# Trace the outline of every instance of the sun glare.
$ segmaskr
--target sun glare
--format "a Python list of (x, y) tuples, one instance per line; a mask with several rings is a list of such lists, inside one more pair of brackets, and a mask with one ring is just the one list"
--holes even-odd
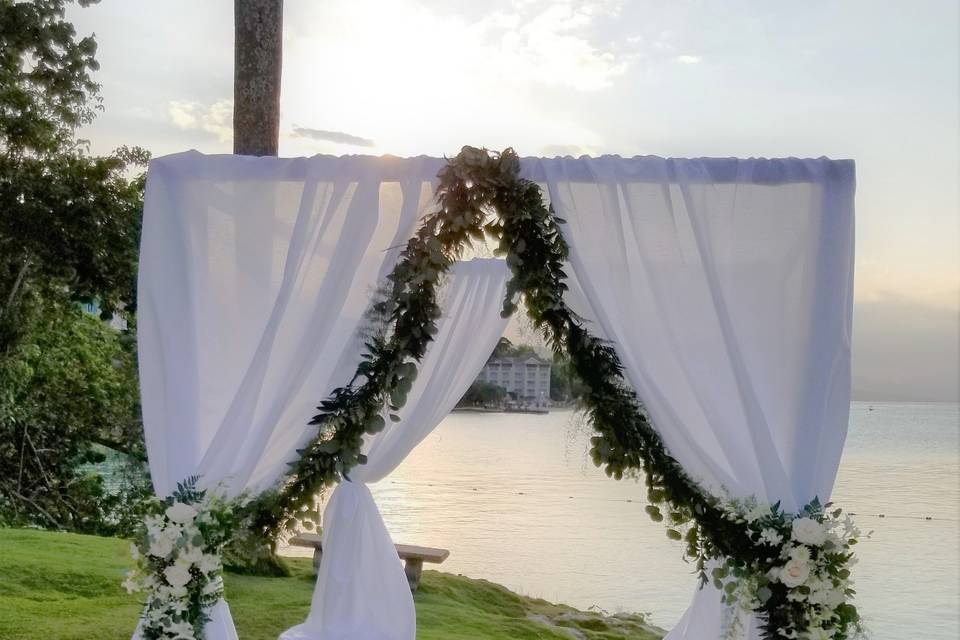
[[(499, 148), (511, 144), (534, 152), (549, 144), (570, 143), (582, 146), (599, 144), (598, 135), (567, 118), (560, 109), (544, 109), (531, 89), (530, 70), (518, 71), (517, 57), (523, 55), (511, 38), (498, 36), (502, 24), (486, 20), (470, 24), (458, 18), (431, 13), (405, 2), (376, 4), (376, 12), (367, 2), (324, 4), (322, 17), (310, 24), (292, 25), (286, 34), (283, 98), (284, 131), (300, 126), (333, 129), (372, 140), (373, 147), (349, 149), (296, 135), (283, 140), (285, 155), (325, 153), (389, 153), (405, 155), (453, 153), (451, 139)], [(543, 82), (551, 81), (551, 69), (543, 69)]]

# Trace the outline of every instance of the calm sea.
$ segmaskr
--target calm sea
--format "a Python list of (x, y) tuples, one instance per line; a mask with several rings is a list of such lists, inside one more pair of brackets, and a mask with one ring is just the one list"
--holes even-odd
[[(680, 617), (696, 585), (689, 566), (681, 560), (681, 546), (666, 539), (663, 528), (646, 517), (643, 487), (631, 481), (611, 481), (587, 460), (589, 428), (574, 412), (558, 411), (545, 415), (455, 413), (448, 416), (394, 474), (373, 489), (394, 541), (451, 549), (451, 556), (441, 569), (496, 581), (518, 592), (580, 607), (649, 612), (655, 624), (668, 628)], [(960, 413), (953, 404), (853, 403), (848, 440), (833, 499), (857, 515), (862, 530), (875, 532), (857, 548), (862, 562), (855, 569), (859, 607), (875, 640), (956, 640), (960, 631)]]

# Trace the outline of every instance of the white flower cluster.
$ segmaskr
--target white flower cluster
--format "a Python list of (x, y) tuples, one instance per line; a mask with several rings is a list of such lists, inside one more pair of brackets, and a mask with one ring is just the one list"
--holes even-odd
[(775, 506), (753, 502), (730, 501), (728, 510), (729, 518), (747, 523), (753, 544), (758, 548), (759, 561), (747, 567), (739, 566), (728, 560), (726, 564), (713, 572), (714, 582), (723, 592), (724, 601), (738, 610), (732, 618), (728, 631), (729, 638), (743, 638), (742, 624), (746, 614), (762, 611), (780, 584), (785, 590), (787, 602), (794, 613), (789, 624), (778, 629), (779, 635), (790, 640), (838, 640), (850, 637), (851, 627), (858, 628), (855, 608), (847, 604), (853, 593), (849, 570), (857, 561), (850, 548), (856, 544), (861, 533), (849, 516), (843, 516), (839, 509), (827, 513), (816, 501), (796, 517), (784, 514)]
[[(203, 530), (215, 526), (216, 521), (212, 514), (215, 501), (205, 500), (197, 504), (175, 501), (161, 513), (147, 516), (144, 520), (144, 532), (139, 542), (131, 544), (131, 554), (137, 562), (137, 569), (129, 572), (123, 585), (129, 593), (146, 592), (146, 602), (141, 622), (145, 638), (161, 638), (165, 640), (196, 640), (197, 626), (201, 627), (206, 618), (202, 609), (215, 603), (223, 594), (222, 566), (217, 543), (205, 539)], [(197, 616), (198, 603), (201, 610)]]

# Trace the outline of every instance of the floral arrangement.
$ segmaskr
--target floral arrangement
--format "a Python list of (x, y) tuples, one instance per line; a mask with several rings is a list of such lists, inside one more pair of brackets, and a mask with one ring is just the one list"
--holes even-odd
[(223, 595), (221, 551), (237, 525), (234, 506), (222, 498), (197, 489), (198, 477), (192, 477), (177, 485), (177, 490), (168, 498), (155, 501), (130, 549), (138, 568), (129, 572), (123, 585), (130, 592), (146, 592), (145, 608), (141, 616), (140, 635), (144, 640), (193, 640), (203, 638), (203, 627), (209, 620), (208, 611)]
[(857, 532), (846, 519), (841, 526), (839, 510), (826, 514), (816, 500), (798, 514), (786, 514), (776, 505), (759, 507), (755, 501), (729, 501), (710, 493), (673, 458), (623, 375), (623, 367), (613, 345), (593, 335), (564, 299), (568, 247), (560, 230), (565, 222), (553, 213), (535, 182), (521, 178), (519, 156), (510, 148), (498, 154), (466, 146), (438, 173), (437, 209), (423, 218), (417, 234), (408, 241), (388, 279), (387, 294), (373, 306), (377, 316), (385, 319), (385, 329), (369, 339), (353, 379), (320, 402), (318, 414), (309, 422), (316, 430), (290, 467), (288, 478), (276, 493), (259, 497), (250, 517), (253, 529), (273, 536), (290, 527), (324, 487), (346, 476), (354, 465), (365, 463), (362, 447), (365, 435), (378, 433), (404, 404), (441, 314), (437, 291), (443, 276), (473, 241), (491, 241), (512, 271), (501, 313), (506, 317), (517, 311), (521, 297), (533, 324), (555, 351), (565, 353), (587, 389), (583, 405), (597, 434), (590, 439), (592, 460), (614, 479), (645, 477), (648, 490), (648, 513), (654, 521), (668, 521), (667, 537), (686, 543), (685, 552), (706, 585), (713, 575), (728, 604), (759, 616), (764, 639), (777, 640), (781, 638), (846, 640), (860, 633), (848, 579)]
[(730, 557), (711, 572), (713, 583), (722, 593), (723, 600), (733, 611), (727, 633), (728, 638), (743, 638), (743, 623), (747, 615), (759, 613), (778, 617), (777, 636), (789, 639), (826, 640), (849, 637), (861, 631), (857, 609), (847, 601), (855, 594), (850, 576), (850, 568), (857, 562), (851, 548), (858, 543), (861, 533), (850, 517), (830, 503), (823, 505), (816, 499), (795, 515), (784, 513), (777, 504), (764, 504), (751, 500), (727, 502), (728, 518), (743, 525), (749, 543), (761, 552), (748, 561)]

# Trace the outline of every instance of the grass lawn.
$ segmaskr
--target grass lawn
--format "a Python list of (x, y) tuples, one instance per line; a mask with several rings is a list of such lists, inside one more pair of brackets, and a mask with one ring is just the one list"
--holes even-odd
[[(137, 595), (130, 596), (119, 586), (125, 571), (131, 567), (128, 542), (116, 539), (21, 529), (0, 529), (0, 640), (129, 640), (141, 607)], [(415, 599), (418, 619), (418, 640), (478, 640), (499, 639), (522, 640), (653, 640), (663, 636), (661, 631), (645, 624), (640, 616), (621, 615), (610, 618), (519, 596), (494, 583), (426, 570)], [(313, 581), (309, 559), (287, 559), (293, 575), (287, 578), (267, 578), (227, 574), (225, 578), (227, 597), (241, 640), (275, 640), (281, 631), (305, 620), (311, 597)]]

